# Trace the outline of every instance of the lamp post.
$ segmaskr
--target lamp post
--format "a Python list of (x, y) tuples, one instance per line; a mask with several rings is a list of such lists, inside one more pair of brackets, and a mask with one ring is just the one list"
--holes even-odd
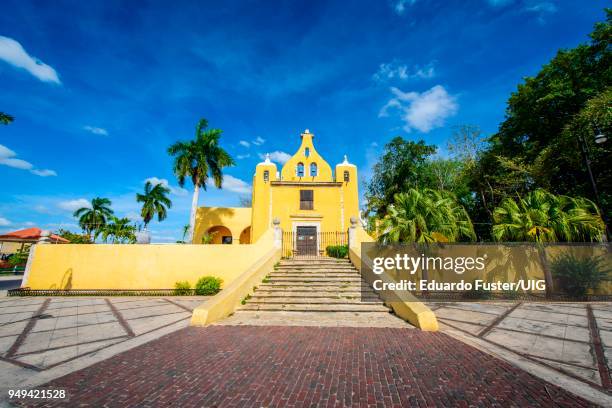
[[(578, 133), (579, 137), (581, 152), (582, 152), (593, 191), (596, 203), (601, 212), (603, 223), (604, 221), (605, 238), (609, 241), (607, 222), (606, 210), (602, 207), (597, 187), (593, 173), (591, 168), (591, 164), (590, 153), (588, 146), (582, 134)], [(601, 144), (607, 141), (606, 135), (600, 132), (598, 128), (595, 128), (595, 133), (594, 140), (596, 144)]]

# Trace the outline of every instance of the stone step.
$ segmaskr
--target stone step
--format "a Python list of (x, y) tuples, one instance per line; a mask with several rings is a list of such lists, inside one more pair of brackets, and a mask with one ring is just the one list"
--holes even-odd
[(283, 263), (348, 263), (351, 261), (347, 258), (342, 258), (322, 257), (318, 257), (320, 258), (300, 259), (291, 258), (283, 259), (279, 262)]
[(271, 283), (263, 283), (257, 286), (261, 290), (273, 288), (278, 288), (282, 290), (302, 290), (306, 289), (319, 290), (328, 290), (332, 291), (337, 290), (337, 291), (346, 290), (358, 291), (365, 290), (372, 290), (370, 286), (365, 283), (360, 284), (356, 282), (346, 284), (342, 284), (326, 282), (278, 282), (274, 283), (270, 282)]
[(291, 290), (284, 288), (269, 289), (263, 288), (265, 289), (257, 289), (254, 295), (262, 297), (318, 297), (325, 298), (337, 296), (348, 296), (352, 297), (367, 296), (379, 297), (374, 291), (366, 290), (338, 290), (338, 288), (332, 288), (325, 290), (318, 289), (312, 290), (303, 289), (299, 290)]
[(352, 263), (348, 262), (300, 262), (284, 263), (284, 262), (277, 265), (277, 267), (353, 267)]
[(380, 304), (277, 304), (263, 304), (251, 303), (249, 302), (239, 308), (239, 310), (262, 311), (310, 311), (317, 312), (321, 311), (338, 312), (390, 312), (390, 309)]
[(355, 276), (333, 277), (323, 277), (325, 276), (317, 277), (309, 277), (305, 276), (293, 277), (269, 277), (270, 283), (296, 282), (337, 282), (342, 283), (361, 282), (361, 276), (357, 275)]
[(355, 269), (330, 269), (306, 268), (304, 269), (276, 269), (272, 271), (275, 273), (340, 273), (359, 274), (359, 271)]
[(375, 304), (382, 305), (383, 303), (379, 298), (373, 296), (362, 298), (361, 296), (351, 297), (282, 297), (268, 297), (254, 296), (248, 300), (248, 304), (285, 304), (289, 305), (304, 304)]
[(279, 326), (300, 326), (323, 327), (390, 327), (397, 328), (412, 329), (413, 327), (398, 317), (391, 313), (383, 312), (374, 313), (370, 312), (316, 312), (310, 311), (306, 312), (292, 311), (242, 311), (238, 310), (231, 317), (212, 323), (216, 325), (235, 325), (240, 326), (247, 325), (251, 326), (255, 325), (264, 326), (268, 325)]
[(330, 277), (339, 278), (354, 278), (356, 277), (361, 278), (361, 275), (356, 273), (336, 273), (332, 272), (326, 273), (312, 273), (308, 272), (300, 273), (283, 273), (273, 272), (268, 275), (268, 279), (279, 278), (332, 278)]

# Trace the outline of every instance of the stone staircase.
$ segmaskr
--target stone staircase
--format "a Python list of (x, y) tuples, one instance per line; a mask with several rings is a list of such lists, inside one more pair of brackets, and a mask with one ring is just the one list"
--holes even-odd
[(282, 260), (255, 290), (250, 299), (245, 299), (244, 303), (233, 316), (225, 320), (220, 324), (248, 324), (340, 326), (407, 327), (406, 323), (392, 314), (373, 290), (362, 279), (357, 269), (346, 259), (321, 258), (313, 260), (302, 260), (298, 259)]

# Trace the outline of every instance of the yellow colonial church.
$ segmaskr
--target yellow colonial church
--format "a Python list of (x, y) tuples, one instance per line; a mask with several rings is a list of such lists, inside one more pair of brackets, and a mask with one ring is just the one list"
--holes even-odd
[(344, 161), (332, 168), (315, 149), (313, 141), (314, 135), (307, 129), (301, 135), (301, 143), (296, 153), (285, 163), (280, 171), (268, 157), (256, 166), (252, 186), (252, 208), (236, 208), (202, 207), (198, 209), (193, 244), (202, 243), (204, 237), (210, 237), (212, 244), (241, 244), (254, 243), (274, 224), (279, 225), (282, 230), (293, 234), (297, 246), (307, 241), (310, 247), (322, 252), (324, 243), (318, 241), (327, 234), (344, 233), (349, 229), (351, 216), (357, 218), (359, 214), (357, 168), (344, 157)]

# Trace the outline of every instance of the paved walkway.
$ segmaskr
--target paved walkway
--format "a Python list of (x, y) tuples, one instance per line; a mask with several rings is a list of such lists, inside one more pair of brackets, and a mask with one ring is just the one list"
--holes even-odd
[(204, 301), (206, 297), (179, 297), (157, 298), (128, 297), (100, 298), (61, 297), (55, 298), (31, 297), (27, 298), (5, 297), (0, 299), (0, 386), (7, 387), (30, 384), (36, 385), (80, 368), (171, 332), (188, 326), (193, 309)]
[(160, 406), (205, 407), (398, 406), (564, 406), (568, 407), (587, 406), (587, 402), (554, 385), (544, 381), (442, 333), (429, 333), (411, 329), (381, 328), (211, 326), (206, 328), (187, 328), (51, 382), (46, 386), (67, 389), (69, 401), (55, 401), (46, 406), (78, 405), (83, 406), (126, 406), (155, 407)]
[(514, 353), (517, 357), (510, 357), (511, 362), (520, 356), (532, 362), (557, 371), (598, 389), (612, 391), (610, 374), (612, 370), (612, 303), (494, 303), (490, 302), (478, 303), (432, 303), (430, 306), (438, 318), (442, 331), (476, 344), (480, 347), (494, 351), (499, 348)]

